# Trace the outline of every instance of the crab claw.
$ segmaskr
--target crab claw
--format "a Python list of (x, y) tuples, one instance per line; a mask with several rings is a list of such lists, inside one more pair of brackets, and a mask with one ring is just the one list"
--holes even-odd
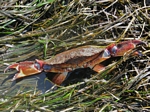
[(15, 69), (19, 72), (15, 74), (12, 80), (12, 81), (17, 79), (20, 78), (31, 75), (39, 73), (43, 71), (42, 67), (40, 66), (42, 66), (41, 63), (39, 65), (38, 60), (34, 60), (36, 61), (26, 61), (18, 63), (13, 64), (7, 67), (4, 71), (5, 72), (9, 69)]
[[(127, 52), (134, 49), (135, 48), (137, 47), (135, 46), (142, 45), (146, 45), (146, 43), (139, 40), (128, 40), (130, 41), (126, 41), (116, 44), (112, 44), (107, 47), (106, 50), (108, 50), (111, 56), (115, 57), (120, 56), (122, 56)], [(135, 50), (134, 55), (141, 55), (141, 53), (137, 51), (136, 52)]]

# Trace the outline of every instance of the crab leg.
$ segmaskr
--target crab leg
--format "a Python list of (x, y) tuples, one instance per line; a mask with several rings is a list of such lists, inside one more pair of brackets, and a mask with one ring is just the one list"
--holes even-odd
[(105, 66), (101, 65), (102, 64), (98, 64), (94, 66), (93, 69), (95, 71), (99, 73), (103, 71), (104, 69), (105, 71)]
[(68, 73), (66, 74), (67, 73), (63, 73), (61, 74), (57, 74), (52, 78), (52, 82), (58, 85), (61, 85), (64, 80), (65, 80)]

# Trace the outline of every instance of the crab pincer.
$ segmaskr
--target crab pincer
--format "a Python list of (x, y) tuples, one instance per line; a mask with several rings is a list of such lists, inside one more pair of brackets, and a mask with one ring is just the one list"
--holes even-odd
[[(108, 49), (111, 55), (111, 56), (115, 57), (122, 56), (129, 51), (130, 51), (134, 49), (139, 45), (143, 45), (146, 46), (148, 45), (144, 42), (139, 40), (131, 40), (127, 41), (124, 41), (117, 44), (112, 44), (105, 49)], [(139, 55), (141, 54), (137, 51), (136, 51), (132, 54), (135, 55)]]
[(13, 64), (7, 67), (4, 71), (4, 73), (9, 69), (15, 69), (19, 72), (15, 74), (12, 80), (12, 81), (17, 79), (20, 78), (35, 74), (42, 72), (42, 69), (38, 68), (39, 66), (40, 65), (36, 64), (36, 61), (23, 61), (25, 62), (21, 62)]

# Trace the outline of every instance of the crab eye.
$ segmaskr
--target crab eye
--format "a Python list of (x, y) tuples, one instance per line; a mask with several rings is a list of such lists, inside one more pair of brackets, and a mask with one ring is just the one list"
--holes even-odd
[(37, 62), (36, 61), (34, 65), (36, 69), (40, 70), (41, 68), (39, 63)]
[(111, 50), (112, 54), (116, 54), (118, 48), (116, 47), (118, 46), (114, 46)]

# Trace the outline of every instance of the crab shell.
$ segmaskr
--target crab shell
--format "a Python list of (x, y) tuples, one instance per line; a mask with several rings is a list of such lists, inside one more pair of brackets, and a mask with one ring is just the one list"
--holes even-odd
[[(145, 44), (145, 43), (139, 40), (128, 40), (130, 41), (126, 41), (116, 44), (112, 44), (107, 47), (104, 49), (103, 49), (98, 46), (89, 45), (71, 49), (64, 52), (60, 53), (53, 57), (47, 60), (43, 61), (42, 60), (28, 61), (17, 63), (14, 64), (9, 66), (5, 69), (5, 71), (10, 68), (15, 68), (20, 73), (15, 74), (13, 80), (23, 77), (36, 74), (41, 72), (43, 71), (48, 72), (52, 72), (57, 73), (51, 81), (59, 85), (64, 81), (69, 71), (72, 71), (78, 68), (84, 68), (89, 67), (95, 71), (98, 72), (100, 72), (106, 68), (102, 65), (100, 63), (112, 57), (122, 56), (127, 52), (134, 49), (137, 45)], [(135, 54), (135, 55), (139, 53), (137, 52), (133, 53)]]
[[(61, 53), (47, 60), (43, 63), (38, 60), (36, 61), (39, 62), (39, 63), (44, 65), (43, 67), (45, 71), (50, 72), (60, 72), (58, 71), (62, 72), (65, 70), (63, 69), (63, 71), (58, 68), (65, 68), (69, 71), (69, 70), (71, 71), (77, 68), (83, 68), (88, 67), (92, 68), (96, 63), (97, 65), (97, 59), (99, 60), (98, 63), (103, 61), (107, 59), (108, 58), (110, 58), (110, 55), (106, 50), (104, 54), (104, 49), (103, 49), (98, 46), (97, 46), (87, 45), (89, 46), (84, 46), (72, 49)], [(51, 71), (49, 68), (47, 71), (47, 67), (51, 67)]]

